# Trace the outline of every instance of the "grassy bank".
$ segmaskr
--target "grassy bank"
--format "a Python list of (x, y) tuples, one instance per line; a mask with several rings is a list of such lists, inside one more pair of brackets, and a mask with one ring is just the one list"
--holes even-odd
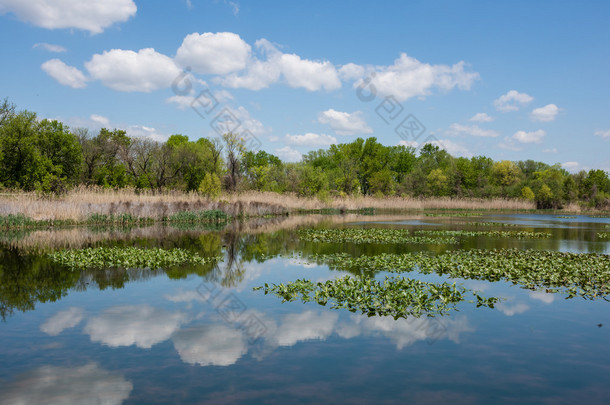
[[(463, 199), (435, 198), (421, 199), (397, 197), (380, 198), (367, 196), (349, 197), (338, 197), (322, 200), (315, 198), (303, 198), (295, 195), (258, 192), (224, 195), (217, 199), (208, 199), (196, 193), (167, 192), (163, 193), (140, 192), (130, 189), (113, 190), (90, 188), (78, 188), (61, 197), (41, 197), (34, 193), (11, 193), (0, 195), (0, 228), (13, 228), (83, 224), (144, 224), (163, 221), (176, 222), (210, 222), (227, 220), (231, 218), (277, 216), (298, 213), (341, 213), (350, 212), (372, 213), (376, 211), (389, 212), (412, 212), (438, 210), (445, 211), (535, 211), (534, 202), (522, 200), (492, 199)], [(580, 206), (573, 205), (560, 212), (580, 212)]]

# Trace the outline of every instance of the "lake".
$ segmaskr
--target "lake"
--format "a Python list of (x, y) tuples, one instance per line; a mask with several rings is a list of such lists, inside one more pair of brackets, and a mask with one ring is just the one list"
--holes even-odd
[[(506, 281), (493, 282), (411, 272), (403, 276), (429, 282), (453, 282), (485, 295), (503, 298), (492, 308), (464, 301), (446, 315), (398, 318), (364, 315), (311, 302), (284, 302), (274, 295), (252, 290), (258, 286), (302, 280), (323, 281), (364, 274), (358, 269), (342, 269), (319, 260), (321, 254), (345, 253), (354, 256), (479, 249), (526, 249), (610, 255), (610, 239), (599, 236), (610, 231), (610, 218), (523, 214), (486, 214), (477, 216), (379, 215), (298, 216), (231, 224), (226, 227), (194, 226), (167, 227), (158, 225), (132, 229), (90, 228), (5, 232), (0, 237), (0, 305), (3, 321), (0, 325), (0, 403), (116, 404), (185, 403), (239, 404), (332, 403), (610, 403), (610, 303), (603, 299), (589, 300), (543, 289), (532, 290)], [(220, 262), (163, 269), (111, 269), (74, 271), (53, 263), (46, 253), (52, 250), (87, 246), (122, 246), (180, 248), (206, 256), (223, 256)], [(453, 244), (323, 242), (304, 239), (298, 229), (364, 228), (409, 230), (413, 234), (423, 231), (518, 231), (551, 233), (549, 238), (516, 238), (504, 236), (460, 236)], [(367, 275), (380, 280), (390, 273), (381, 272)]]

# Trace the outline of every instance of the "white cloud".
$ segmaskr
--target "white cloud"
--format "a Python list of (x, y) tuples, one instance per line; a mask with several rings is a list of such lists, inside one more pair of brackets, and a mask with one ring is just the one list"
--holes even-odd
[(286, 137), (287, 142), (292, 145), (297, 146), (322, 147), (337, 143), (337, 139), (331, 136), (323, 134), (307, 133), (302, 135), (293, 135), (287, 134)]
[(100, 127), (106, 127), (106, 128), (110, 127), (110, 122), (108, 118), (100, 115), (95, 114), (91, 114), (93, 115), (90, 115), (90, 120), (100, 125), (102, 126)]
[(551, 293), (547, 293), (543, 291), (531, 291), (527, 294), (531, 297), (530, 298), (538, 300), (546, 304), (551, 304), (555, 299), (555, 294)]
[(549, 122), (554, 120), (559, 112), (559, 108), (554, 104), (548, 104), (546, 106), (534, 109), (531, 114), (531, 117), (533, 121)]
[(221, 103), (233, 100), (234, 98), (232, 94), (228, 91), (223, 89), (221, 90), (215, 91), (213, 95), (219, 103)]
[(251, 47), (236, 34), (229, 32), (221, 32), (215, 33), (208, 32), (201, 34), (197, 33), (193, 33), (186, 36), (176, 54), (176, 61), (184, 67), (190, 66), (194, 72), (202, 74), (210, 74), (223, 75), (238, 71), (245, 68), (251, 52)]
[(333, 64), (328, 61), (317, 62), (305, 59), (301, 59), (298, 55), (292, 54), (283, 54), (279, 61), (280, 67), (287, 84), (291, 87), (297, 88), (302, 87), (309, 91), (315, 91), (323, 88), (327, 91), (335, 90), (341, 87), (341, 81), (339, 80), (338, 73)]
[(496, 304), (496, 308), (507, 316), (512, 316), (516, 314), (520, 314), (526, 312), (531, 308), (526, 304), (517, 302), (512, 304), (502, 302)]
[[(448, 92), (456, 87), (463, 90), (469, 90), (475, 80), (479, 78), (479, 74), (475, 72), (466, 72), (464, 62), (459, 62), (451, 66), (447, 65), (432, 65), (421, 62), (403, 52), (400, 57), (390, 66), (376, 67), (370, 84), (374, 86), (378, 94), (385, 96), (393, 96), (399, 101), (404, 101), (413, 97), (422, 97), (431, 94), (433, 87)], [(363, 81), (357, 81), (354, 85), (359, 86)], [(355, 71), (352, 66), (349, 71)]]
[(252, 90), (259, 90), (267, 87), (283, 78), (288, 86), (296, 88), (304, 88), (309, 91), (314, 91), (322, 89), (329, 91), (340, 88), (341, 84), (337, 70), (333, 64), (327, 61), (320, 62), (303, 59), (294, 54), (285, 54), (279, 51), (275, 45), (265, 39), (255, 41), (255, 47), (260, 54), (267, 59), (263, 60), (257, 57), (251, 57), (248, 61), (245, 73), (240, 74), (234, 73), (218, 79), (222, 85), (234, 88), (246, 88)]
[(610, 130), (596, 130), (594, 133), (595, 136), (599, 136), (605, 139), (610, 139)]
[(356, 80), (363, 77), (366, 71), (364, 67), (353, 63), (349, 63), (340, 67), (338, 71), (340, 77), (344, 80)]
[(410, 141), (402, 140), (397, 144), (403, 146), (417, 148), (419, 145), (419, 143), (415, 141)]
[(128, 136), (136, 138), (148, 138), (158, 142), (165, 142), (169, 137), (168, 135), (160, 132), (153, 127), (149, 127), (142, 125), (131, 125), (124, 127), (122, 127), (126, 132)]
[(37, 43), (33, 45), (33, 49), (35, 49), (40, 48), (50, 52), (60, 53), (65, 52), (68, 50), (64, 47), (59, 45), (46, 43), (42, 42), (44, 43)]
[(312, 311), (306, 311), (299, 314), (291, 314), (284, 317), (282, 322), (275, 333), (270, 339), (276, 346), (292, 346), (301, 341), (312, 340), (323, 340), (332, 334), (338, 319), (338, 314), (325, 312), (317, 314)]
[(513, 139), (514, 139), (521, 143), (541, 143), (546, 134), (545, 130), (539, 130), (533, 131), (528, 132), (524, 131), (518, 131), (513, 135)]
[(573, 171), (579, 168), (580, 166), (580, 164), (578, 162), (574, 161), (569, 161), (561, 164), (562, 168), (563, 168), (569, 171)]
[(101, 80), (104, 85), (118, 91), (132, 92), (136, 91), (149, 92), (161, 88), (169, 87), (172, 82), (181, 72), (172, 59), (165, 55), (161, 54), (150, 48), (137, 51), (115, 49), (94, 55), (85, 65), (92, 78)]
[(318, 114), (318, 122), (324, 124), (328, 125), (339, 135), (369, 134), (373, 132), (372, 128), (368, 125), (362, 117), (362, 112), (358, 111), (351, 113), (337, 111), (333, 109), (329, 109)]
[(61, 84), (75, 88), (83, 88), (87, 86), (87, 77), (78, 69), (68, 65), (58, 59), (52, 59), (45, 62), (41, 65), (42, 70), (46, 72), (50, 76)]
[(274, 154), (282, 160), (286, 162), (296, 162), (302, 160), (302, 154), (296, 150), (293, 149), (289, 146), (285, 146), (283, 147), (275, 149)]
[(480, 123), (490, 122), (494, 121), (494, 118), (485, 113), (478, 113), (469, 119), (469, 121), (476, 122), (482, 122)]
[(118, 306), (109, 308), (96, 317), (89, 319), (83, 331), (90, 336), (92, 342), (99, 342), (112, 347), (136, 345), (141, 348), (149, 348), (156, 344), (166, 340), (186, 321), (186, 316), (181, 313), (173, 313), (151, 307), (147, 305), (137, 306)]
[(464, 146), (447, 139), (443, 139), (441, 140), (437, 140), (429, 142), (425, 142), (427, 143), (435, 145), (442, 149), (446, 150), (450, 155), (455, 156), (467, 157), (469, 158), (473, 156), (473, 153), (471, 152)]
[(511, 137), (505, 137), (502, 142), (500, 142), (497, 146), (503, 149), (514, 151), (519, 151), (523, 149), (520, 146), (516, 145), (514, 139)]
[(230, 6), (233, 14), (236, 16), (239, 14), (240, 7), (238, 3), (231, 1), (224, 0), (224, 4), (226, 4)]
[(201, 366), (215, 365), (216, 366), (228, 366), (236, 363), (243, 355), (247, 353), (247, 344), (246, 339), (242, 331), (223, 325), (209, 325), (206, 326), (182, 330), (175, 333), (172, 338), (175, 348), (183, 361), (189, 364), (197, 364)]
[(241, 106), (236, 109), (231, 110), (235, 115), (241, 124), (237, 132), (241, 133), (245, 130), (249, 130), (252, 134), (257, 135), (261, 135), (270, 132), (271, 128), (264, 126), (262, 122), (252, 117), (249, 112), (245, 107)]
[(82, 321), (84, 312), (82, 308), (72, 307), (63, 311), (59, 311), (40, 326), (41, 331), (51, 336), (57, 336), (64, 330), (75, 326)]
[(546, 153), (556, 153), (558, 152), (557, 148), (547, 148), (549, 149), (544, 149), (543, 152)]
[(195, 97), (194, 96), (186, 95), (175, 95), (165, 99), (166, 103), (172, 103), (177, 105), (177, 108), (182, 109), (182, 110), (192, 106), (194, 101), (195, 101)]
[(525, 93), (520, 93), (515, 90), (510, 90), (509, 92), (501, 96), (493, 102), (496, 110), (503, 112), (517, 111), (522, 105), (527, 104), (533, 100), (534, 98)]
[(73, 28), (85, 30), (95, 34), (99, 33), (116, 22), (124, 22), (136, 14), (137, 8), (135, 3), (131, 0), (89, 0), (85, 1), (79, 0), (0, 0), (0, 14), (12, 12), (21, 20), (31, 23), (36, 26), (49, 29)]
[(79, 367), (67, 367), (43, 366), (17, 376), (14, 380), (6, 384), (0, 393), (0, 402), (4, 404), (105, 404), (111, 405), (123, 403), (129, 396), (133, 388), (133, 384), (125, 379), (122, 375), (102, 369), (96, 363), (90, 363)]
[(481, 128), (476, 125), (462, 125), (454, 122), (446, 132), (447, 135), (467, 135), (479, 137), (497, 137), (500, 135), (497, 131), (484, 129)]

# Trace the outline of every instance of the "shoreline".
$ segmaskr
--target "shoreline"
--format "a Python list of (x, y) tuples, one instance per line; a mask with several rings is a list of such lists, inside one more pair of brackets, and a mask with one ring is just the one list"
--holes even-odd
[(267, 192), (249, 192), (238, 194), (226, 194), (216, 199), (205, 198), (196, 193), (169, 192), (165, 193), (138, 193), (134, 190), (77, 189), (59, 197), (41, 197), (33, 193), (0, 194), (0, 229), (14, 229), (87, 225), (140, 225), (156, 223), (209, 223), (222, 222), (234, 219), (314, 214), (343, 214), (348, 213), (373, 214), (404, 214), (447, 213), (456, 212), (457, 216), (478, 212), (606, 215), (610, 212), (583, 208), (576, 204), (557, 210), (537, 210), (533, 202), (524, 200), (385, 197), (381, 198), (368, 196), (346, 197), (335, 197), (324, 200)]

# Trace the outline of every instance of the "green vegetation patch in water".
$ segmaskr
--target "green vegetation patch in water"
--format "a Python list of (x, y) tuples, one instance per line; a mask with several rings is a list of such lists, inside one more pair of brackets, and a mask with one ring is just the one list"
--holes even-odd
[(421, 230), (413, 232), (415, 235), (441, 237), (441, 236), (474, 237), (491, 237), (514, 238), (522, 239), (527, 238), (548, 238), (552, 237), (552, 234), (544, 232), (514, 231), (476, 231), (454, 230)]
[(327, 264), (332, 267), (344, 270), (355, 269), (362, 271), (385, 271), (398, 273), (403, 272), (418, 271), (425, 274), (436, 273), (454, 278), (487, 280), (491, 282), (508, 281), (534, 290), (545, 289), (549, 292), (565, 292), (569, 298), (580, 296), (587, 299), (606, 298), (610, 293), (610, 255), (586, 253), (576, 253), (514, 249), (482, 250), (475, 249), (451, 251), (436, 255), (425, 252), (353, 257), (342, 253), (326, 255), (315, 255), (310, 258), (314, 261)]
[(601, 233), (597, 233), (597, 235), (599, 238), (610, 239), (610, 233), (606, 232), (599, 232)]
[(424, 215), (428, 217), (479, 217), (483, 215), (482, 213), (474, 213), (463, 212), (459, 213), (425, 213)]
[(466, 222), (465, 225), (476, 226), (488, 226), (509, 227), (515, 227), (522, 226), (522, 225), (510, 223), (494, 222)]
[(56, 263), (70, 267), (74, 269), (95, 268), (145, 268), (156, 269), (188, 264), (201, 265), (217, 261), (219, 257), (202, 257), (195, 253), (189, 252), (183, 249), (169, 249), (151, 248), (145, 249), (133, 247), (120, 248), (118, 247), (99, 247), (97, 248), (73, 249), (54, 252), (49, 254), (50, 259)]
[(205, 210), (203, 211), (182, 211), (172, 215), (166, 219), (169, 222), (196, 223), (203, 222), (225, 222), (230, 220), (231, 216), (221, 210)]
[[(281, 298), (282, 302), (300, 300), (304, 302), (315, 302), (324, 306), (330, 302), (333, 309), (347, 309), (352, 312), (360, 312), (369, 316), (391, 316), (395, 319), (399, 318), (442, 315), (456, 309), (456, 305), (465, 300), (471, 291), (459, 285), (446, 283), (430, 283), (408, 278), (396, 277), (387, 277), (382, 281), (346, 276), (338, 279), (315, 283), (309, 280), (303, 279), (285, 284), (257, 286), (253, 290), (263, 290), (265, 294), (271, 293)], [(472, 293), (476, 298), (477, 306), (487, 306), (493, 308), (498, 299), (482, 297), (476, 293)]]
[(409, 231), (402, 229), (385, 229), (371, 228), (365, 229), (349, 228), (343, 229), (301, 229), (297, 231), (300, 239), (312, 242), (339, 243), (379, 243), (386, 244), (390, 243), (417, 244), (458, 244), (457, 239), (451, 236), (437, 236), (433, 237), (423, 236), (410, 236)]

